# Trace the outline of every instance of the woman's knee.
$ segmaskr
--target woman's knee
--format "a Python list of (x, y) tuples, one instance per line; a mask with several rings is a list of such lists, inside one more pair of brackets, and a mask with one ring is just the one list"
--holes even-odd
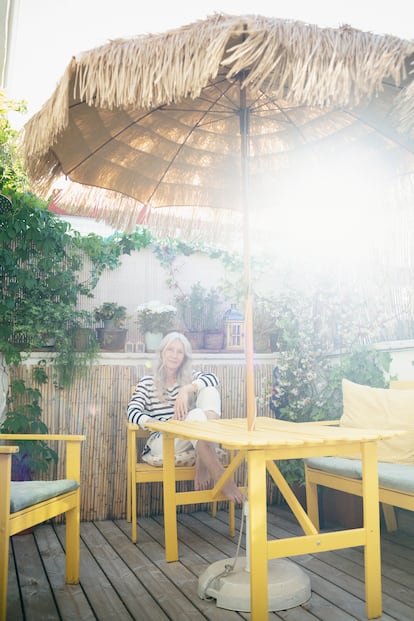
[(190, 410), (187, 415), (185, 420), (190, 422), (195, 421), (200, 421), (202, 422), (208, 420), (206, 415), (203, 409), (197, 408), (193, 408), (195, 409)]
[(212, 411), (216, 412), (220, 417), (221, 413), (221, 400), (219, 391), (214, 387), (205, 387), (198, 392), (197, 399), (197, 408), (206, 411)]

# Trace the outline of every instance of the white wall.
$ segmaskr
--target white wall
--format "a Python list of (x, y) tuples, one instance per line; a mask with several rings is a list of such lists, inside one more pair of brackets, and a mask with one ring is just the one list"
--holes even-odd
[[(169, 275), (168, 271), (163, 268), (151, 249), (146, 248), (141, 251), (122, 256), (122, 265), (114, 270), (106, 270), (102, 275), (94, 292), (94, 298), (90, 299), (86, 298), (81, 301), (81, 309), (91, 310), (105, 302), (115, 302), (126, 307), (129, 316), (126, 326), (128, 330), (128, 341), (136, 342), (142, 339), (136, 321), (136, 307), (140, 304), (153, 300), (175, 305), (175, 291), (170, 288), (167, 282)], [(212, 260), (207, 256), (200, 254), (196, 254), (188, 257), (181, 256), (173, 263), (177, 270), (177, 280), (184, 293), (189, 293), (191, 287), (195, 282), (200, 281), (203, 287), (208, 289), (219, 284), (226, 273), (222, 263), (217, 260)], [(82, 277), (86, 277), (87, 269)]]

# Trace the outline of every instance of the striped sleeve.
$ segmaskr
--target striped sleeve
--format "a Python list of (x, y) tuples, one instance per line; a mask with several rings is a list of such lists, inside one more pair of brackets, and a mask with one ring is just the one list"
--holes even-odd
[(141, 378), (136, 387), (133, 395), (128, 405), (127, 412), (127, 417), (129, 422), (137, 424), (141, 426), (143, 425), (144, 421), (148, 419), (148, 412), (150, 408), (151, 400), (151, 387), (153, 383), (151, 376), (146, 376)]
[(199, 391), (203, 388), (212, 386), (213, 387), (219, 387), (219, 382), (218, 378), (213, 372), (193, 371), (193, 379), (192, 381), (197, 387)]

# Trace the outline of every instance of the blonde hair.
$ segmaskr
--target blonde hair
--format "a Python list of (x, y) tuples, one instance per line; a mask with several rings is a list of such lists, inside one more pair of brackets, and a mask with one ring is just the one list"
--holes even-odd
[(171, 332), (163, 337), (156, 354), (156, 361), (154, 373), (154, 380), (158, 396), (162, 401), (165, 397), (166, 387), (166, 374), (163, 359), (164, 350), (174, 341), (178, 340), (183, 344), (184, 350), (184, 359), (177, 371), (177, 385), (182, 386), (191, 383), (192, 379), (192, 350), (191, 345), (187, 338), (181, 332)]

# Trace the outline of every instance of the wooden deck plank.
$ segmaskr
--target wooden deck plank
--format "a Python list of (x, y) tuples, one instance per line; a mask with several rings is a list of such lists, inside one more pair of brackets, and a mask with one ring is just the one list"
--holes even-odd
[(9, 578), (8, 599), (9, 603), (8, 610), (8, 618), (13, 619), (13, 621), (23, 621), (22, 606), (20, 600), (19, 586), (15, 566), (15, 558), (13, 550), (14, 538), (11, 537), (9, 553), (9, 565), (8, 574)]
[[(215, 600), (202, 600), (197, 595), (198, 578), (208, 565), (226, 556), (232, 559), (236, 554), (238, 537), (230, 538), (228, 534), (228, 515), (223, 509), (215, 519), (207, 512), (182, 513), (178, 515), (181, 560), (173, 563), (165, 562), (163, 517), (140, 518), (139, 540), (135, 546), (130, 539), (131, 525), (124, 520), (81, 523), (81, 585), (64, 585), (64, 526), (47, 524), (36, 528), (34, 535), (13, 537), (11, 546), (8, 600), (8, 621), (42, 621), (46, 618), (67, 621), (78, 619), (105, 621), (115, 620), (160, 621), (247, 621), (251, 615), (217, 608)], [(311, 576), (312, 597), (305, 605), (269, 614), (269, 621), (366, 621), (364, 595), (363, 555), (360, 547), (311, 555), (301, 555), (292, 559)], [(414, 576), (414, 536), (400, 533), (382, 534), (382, 556), (384, 613), (378, 621), (407, 621), (414, 618), (414, 596), (412, 587)], [(301, 531), (287, 507), (276, 506), (268, 510), (268, 530), (271, 537), (286, 537)], [(240, 555), (245, 556), (245, 538), (243, 534), (240, 546)], [(19, 582), (23, 593), (22, 604), (19, 595)], [(240, 510), (236, 522), (240, 527)]]
[[(81, 524), (81, 579), (80, 583), (96, 619), (101, 619), (107, 621), (129, 621), (133, 618), (118, 594), (113, 588), (105, 573), (93, 555), (92, 551), (89, 547), (88, 534), (91, 523), (87, 522)], [(64, 525), (57, 525), (56, 530), (62, 541), (64, 541)], [(85, 538), (83, 534), (86, 530)]]
[[(304, 571), (308, 572), (311, 578), (312, 592), (317, 594), (326, 601), (329, 609), (329, 603), (350, 616), (353, 619), (365, 619), (365, 589), (363, 575), (360, 581), (355, 579), (353, 575), (342, 571), (331, 567), (320, 561), (320, 554), (315, 556), (309, 555), (297, 556), (292, 559), (300, 565)], [(275, 537), (286, 537), (299, 532), (297, 524), (290, 520), (284, 523), (278, 513), (277, 522), (278, 526), (272, 526), (272, 516), (269, 512), (269, 522), (268, 527), (269, 535)], [(193, 514), (195, 519), (202, 519), (205, 524), (209, 517), (204, 514)], [(393, 618), (384, 614), (381, 618), (383, 621)], [(310, 604), (304, 604), (304, 608), (311, 609), (312, 599)], [(327, 616), (325, 621), (331, 621), (332, 616)], [(400, 604), (396, 601), (395, 606), (400, 609)], [(183, 520), (188, 521), (188, 516), (183, 516)], [(405, 619), (408, 617), (402, 616), (397, 618)], [(401, 614), (406, 614), (405, 607)]]
[(92, 621), (94, 617), (89, 604), (80, 585), (69, 585), (65, 583), (65, 557), (64, 550), (55, 530), (52, 525), (45, 525), (41, 528), (35, 529), (34, 534), (35, 540), (43, 562), (48, 579), (50, 583), (57, 606), (64, 621), (78, 621), (80, 618), (83, 621)]
[[(151, 518), (144, 518), (140, 520), (141, 534), (141, 540), (140, 547), (143, 551), (159, 569), (178, 589), (183, 591), (190, 600), (197, 608), (200, 615), (199, 619), (208, 619), (212, 621), (234, 621), (242, 619), (240, 614), (232, 611), (222, 610), (217, 609), (215, 602), (200, 599), (197, 594), (198, 580), (198, 573), (190, 572), (182, 558), (178, 561), (173, 563), (167, 563), (165, 560), (165, 551), (163, 546), (164, 534), (163, 528), (158, 522)], [(125, 532), (129, 535), (131, 526), (125, 521), (118, 522)], [(181, 549), (186, 558), (191, 555), (191, 551), (185, 543)], [(196, 559), (200, 557), (194, 555)]]
[(16, 570), (18, 574), (22, 601), (25, 609), (31, 611), (30, 613), (34, 618), (41, 619), (58, 619), (58, 612), (43, 566), (41, 558), (38, 553), (34, 537), (33, 535), (18, 535), (13, 538), (13, 546), (16, 563)]
[[(131, 547), (123, 531), (111, 522), (100, 522), (95, 524), (105, 536), (107, 542), (118, 551), (123, 550), (123, 560), (130, 571), (139, 577), (147, 591), (147, 597), (152, 600), (152, 608), (156, 602), (159, 609), (159, 618), (166, 619), (173, 617), (180, 619), (191, 619), (196, 618), (197, 610), (188, 597), (173, 585), (165, 574), (157, 568), (156, 563), (150, 561), (138, 545)], [(134, 608), (141, 616), (141, 600), (138, 607), (136, 598)], [(157, 617), (152, 613), (147, 616), (151, 621)]]
[[(194, 516), (184, 513), (180, 518), (179, 530), (181, 541), (180, 549), (182, 553), (181, 561), (195, 574), (198, 586), (198, 578), (211, 563), (221, 559), (226, 555), (229, 559), (237, 557), (237, 538), (229, 539), (228, 533), (227, 514), (223, 513), (224, 517), (222, 521), (202, 512), (208, 516), (208, 521), (204, 523), (197, 520), (198, 513)], [(288, 611), (282, 611), (269, 613), (269, 620), (284, 619), (289, 619), (289, 621), (311, 621), (317, 618), (302, 607), (297, 607)], [(219, 614), (218, 621), (228, 618), (223, 616), (226, 611), (220, 609), (216, 609)], [(250, 615), (246, 613), (238, 613), (242, 619), (250, 619)], [(162, 529), (162, 519), (157, 518), (158, 523)], [(163, 530), (159, 530), (160, 535), (163, 540)], [(240, 556), (245, 556), (244, 549)], [(155, 535), (152, 524), (152, 534)], [(224, 553), (225, 547), (228, 553)], [(144, 528), (148, 527), (145, 523)]]
[[(317, 562), (316, 558), (309, 555), (303, 555), (294, 559), (301, 567), (304, 571), (310, 575), (313, 592), (318, 593), (321, 599), (319, 601), (319, 614), (324, 610), (328, 610), (326, 621), (332, 621), (332, 606), (341, 609), (343, 605), (341, 597), (341, 591), (336, 584), (333, 588), (328, 579), (325, 583), (321, 582), (319, 574), (312, 571), (312, 563)], [(348, 606), (349, 619), (355, 619), (364, 618), (361, 613), (365, 614), (365, 602), (357, 600), (357, 609), (349, 609), (351, 604), (347, 591), (342, 593), (342, 597), (346, 602), (345, 608), (342, 608), (345, 614)], [(304, 604), (301, 608), (313, 615), (312, 604), (312, 598), (310, 604)], [(278, 535), (284, 537), (290, 534), (279, 529)], [(201, 518), (204, 526), (208, 519), (204, 513)], [(245, 543), (243, 542), (241, 547), (243, 555), (245, 551)], [(194, 514), (194, 520), (200, 519), (198, 514)], [(188, 523), (188, 516), (182, 518)], [(315, 584), (315, 589), (313, 582), (318, 579)], [(332, 599), (331, 603), (329, 600), (329, 595)], [(316, 618), (325, 619), (322, 616)], [(269, 527), (269, 534), (272, 532)], [(324, 604), (321, 603), (324, 599)]]
[[(335, 597), (339, 596), (340, 592), (337, 587), (341, 587), (347, 595), (345, 600), (341, 605), (338, 599), (334, 601), (336, 607), (345, 609), (357, 618), (365, 619), (365, 592), (362, 549), (359, 549), (360, 561), (356, 563), (344, 558), (343, 551), (324, 552), (317, 555), (306, 565), (315, 574), (312, 578), (312, 589), (316, 588), (316, 575), (334, 584)], [(396, 591), (387, 580), (387, 573), (383, 568), (383, 614), (381, 619), (409, 619), (412, 612), (412, 605), (406, 603), (395, 596)], [(283, 514), (279, 513), (276, 523), (285, 528), (280, 534), (274, 526), (273, 533), (277, 532), (278, 536), (286, 536), (300, 533), (300, 527), (293, 521), (290, 512), (287, 520), (283, 518)], [(275, 519), (270, 512), (270, 521)], [(406, 591), (409, 600), (412, 596)], [(325, 593), (326, 583), (323, 587)], [(351, 549), (346, 552), (351, 553)]]
[(101, 523), (85, 523), (83, 530), (83, 537), (87, 543), (89, 550), (108, 580), (111, 586), (126, 606), (132, 618), (146, 620), (164, 620), (168, 618), (154, 599), (149, 596), (145, 587), (136, 575), (148, 570), (139, 559), (134, 559), (133, 565), (137, 568), (136, 574), (129, 568), (125, 558), (124, 546), (120, 542), (118, 550), (104, 536), (99, 528)]

